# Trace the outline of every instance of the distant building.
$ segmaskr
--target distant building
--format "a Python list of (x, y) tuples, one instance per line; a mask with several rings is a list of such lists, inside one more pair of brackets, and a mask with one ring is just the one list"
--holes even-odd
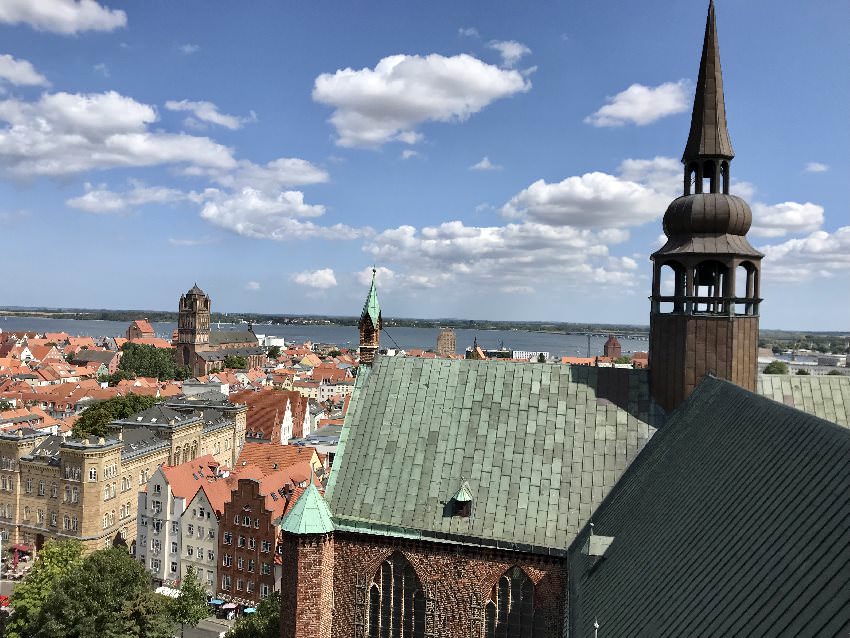
[(437, 338), (436, 350), (438, 357), (447, 357), (456, 353), (456, 333), (450, 328), (442, 328)]
[(139, 339), (146, 339), (155, 338), (156, 335), (150, 323), (145, 319), (143, 320), (136, 320), (131, 323), (127, 330), (127, 339), (131, 341)]
[(259, 340), (250, 327), (247, 331), (210, 331), (211, 302), (210, 297), (195, 284), (187, 293), (181, 296), (179, 305), (177, 337), (174, 343), (176, 350), (175, 354), (178, 365), (184, 365), (190, 368), (195, 376), (205, 375), (224, 368), (224, 360), (229, 356), (245, 357), (248, 368), (262, 366), (266, 358), (266, 352), (259, 344)]
[(605, 357), (609, 357), (612, 359), (616, 359), (622, 357), (622, 350), (621, 345), (616, 336), (612, 334), (608, 338), (603, 347), (603, 353)]

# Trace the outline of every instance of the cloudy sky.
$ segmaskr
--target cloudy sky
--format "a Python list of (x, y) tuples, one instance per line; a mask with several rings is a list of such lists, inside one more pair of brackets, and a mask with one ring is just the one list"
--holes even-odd
[[(707, 3), (648, 0), (644, 2), (451, 2), (117, 2), (101, 0), (0, 0), (0, 229), (6, 258), (0, 293), (1, 304), (174, 309), (179, 295), (196, 281), (211, 294), (215, 310), (290, 313), (357, 314), (372, 265), (376, 265), (386, 315), (648, 323), (649, 254), (658, 247), (663, 211), (681, 189), (681, 153), (686, 139)], [(850, 327), (850, 225), (848, 199), (850, 128), (847, 123), (850, 4), (825, 0), (797, 3), (717, 0), (717, 13), (731, 136), (735, 149), (732, 191), (752, 203), (755, 221), (749, 239), (764, 252), (762, 327), (841, 330)]]

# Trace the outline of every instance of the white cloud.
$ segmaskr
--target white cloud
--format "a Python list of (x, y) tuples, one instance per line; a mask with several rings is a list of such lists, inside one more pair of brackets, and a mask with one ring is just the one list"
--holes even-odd
[(341, 224), (322, 226), (300, 219), (324, 215), (325, 206), (305, 204), (302, 191), (285, 191), (272, 195), (252, 188), (244, 188), (235, 192), (220, 192), (210, 188), (205, 194), (206, 201), (201, 210), (202, 219), (238, 234), (253, 238), (281, 240), (314, 238), (335, 239), (353, 239), (367, 235), (372, 231), (367, 228), (354, 228)]
[(99, 63), (94, 65), (93, 70), (98, 73), (107, 78), (111, 76), (108, 66), (104, 63)]
[(292, 275), (291, 280), (296, 284), (317, 289), (327, 289), (337, 286), (337, 281), (333, 269), (329, 268), (325, 268), (312, 271), (305, 271)]
[(509, 218), (520, 218), (549, 225), (602, 229), (635, 226), (654, 220), (663, 214), (670, 200), (669, 196), (644, 185), (601, 172), (595, 172), (569, 177), (558, 183), (548, 183), (541, 179), (536, 181), (509, 200), (502, 208), (502, 213)]
[(149, 166), (167, 164), (186, 164), (223, 169), (233, 168), (236, 164), (229, 149), (205, 137), (151, 131), (148, 127), (158, 119), (154, 108), (112, 91), (97, 94), (45, 93), (37, 101), (29, 102), (12, 99), (0, 101), (0, 121), (10, 125), (0, 129), (0, 167), (14, 175), (23, 177), (68, 175), (94, 169)]
[(811, 173), (816, 173), (825, 172), (829, 170), (829, 165), (819, 162), (810, 162), (805, 165), (804, 171)]
[(492, 163), (486, 155), (480, 161), (473, 165), (469, 167), (469, 170), (482, 171), (490, 171), (501, 170), (503, 166), (497, 165)]
[(85, 31), (112, 31), (128, 24), (125, 11), (104, 7), (94, 0), (3, 0), (0, 4), (0, 22), (11, 24), (27, 24), (36, 30), (47, 31), (63, 34), (74, 34)]
[(756, 236), (771, 237), (780, 237), (788, 234), (813, 232), (822, 226), (824, 219), (824, 207), (811, 203), (785, 202), (773, 205), (768, 205), (757, 202), (752, 205), (753, 215), (753, 225), (749, 233)]
[(212, 237), (206, 236), (194, 238), (169, 238), (168, 242), (172, 245), (184, 247), (191, 247), (216, 243), (218, 240)]
[(669, 157), (657, 156), (651, 159), (625, 159), (618, 168), (619, 177), (625, 180), (635, 182), (648, 187), (663, 195), (671, 200), (682, 194), (683, 167), (680, 161)]
[(404, 160), (410, 159), (414, 157), (419, 157), (420, 153), (414, 150), (410, 149), (403, 149), (401, 153), (401, 158)]
[[(396, 278), (396, 273), (391, 269), (381, 266), (376, 266), (374, 275), (376, 283), (378, 287), (387, 289), (391, 289)], [(363, 286), (368, 286), (371, 282), (373, 274), (373, 267), (368, 267), (355, 273), (356, 281)]]
[(478, 30), (474, 27), (461, 27), (458, 31), (458, 35), (465, 37), (471, 37), (478, 38), (479, 34)]
[(850, 273), (850, 226), (844, 226), (831, 233), (823, 230), (815, 231), (806, 237), (790, 239), (780, 244), (769, 245), (758, 247), (765, 255), (762, 273), (766, 279), (778, 281), (808, 281), (818, 277), (828, 277), (839, 274), (845, 277)]
[(278, 158), (263, 165), (259, 165), (247, 160), (240, 160), (234, 168), (226, 170), (193, 166), (185, 169), (184, 174), (206, 177), (222, 186), (235, 189), (248, 188), (271, 192), (286, 188), (327, 182), (329, 178), (328, 172), (306, 160), (298, 158)]
[(123, 193), (112, 191), (102, 186), (95, 187), (87, 183), (85, 187), (85, 194), (70, 199), (65, 202), (70, 207), (90, 213), (120, 213), (137, 206), (143, 206), (147, 204), (167, 204), (192, 198), (192, 195), (184, 193), (176, 189), (157, 186), (146, 186), (136, 182), (131, 189)]
[(200, 46), (196, 44), (187, 43), (181, 45), (178, 47), (181, 53), (188, 55), (194, 54), (200, 50)]
[(8, 54), (0, 55), (0, 81), (5, 81), (18, 86), (48, 86), (49, 82), (44, 76), (37, 72), (31, 63), (27, 60), (17, 59)]
[(690, 83), (685, 79), (677, 82), (668, 82), (655, 87), (650, 87), (639, 84), (634, 84), (616, 95), (608, 99), (606, 104), (590, 116), (586, 117), (584, 121), (597, 127), (614, 127), (626, 124), (646, 125), (664, 117), (686, 111), (689, 107), (689, 93)]
[(260, 283), (255, 281), (249, 281), (248, 283), (247, 281), (245, 288), (249, 291), (258, 291), (262, 288), (261, 287)]
[(393, 140), (422, 139), (415, 127), (427, 121), (462, 122), (496, 100), (529, 90), (531, 85), (518, 71), (501, 69), (465, 54), (448, 57), (433, 54), (426, 56), (395, 55), (381, 59), (374, 69), (365, 68), (358, 70), (348, 68), (318, 76), (314, 83), (313, 100), (334, 107), (330, 120), (338, 135), (337, 144), (346, 147), (376, 147)]
[(232, 130), (236, 130), (242, 127), (245, 123), (256, 122), (256, 114), (252, 111), (248, 117), (230, 115), (221, 113), (216, 105), (207, 101), (190, 101), (185, 99), (180, 101), (171, 100), (166, 102), (165, 106), (167, 110), (176, 111), (189, 112), (193, 114), (194, 118), (201, 121), (219, 125)]
[(490, 41), (487, 46), (492, 49), (498, 51), (502, 59), (503, 65), (510, 68), (514, 67), (519, 60), (526, 55), (530, 54), (531, 50), (525, 45), (519, 42), (511, 40), (511, 41)]

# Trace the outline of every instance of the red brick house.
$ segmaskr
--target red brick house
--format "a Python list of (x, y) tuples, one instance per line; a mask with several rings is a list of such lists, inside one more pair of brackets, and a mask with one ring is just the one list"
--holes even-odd
[(151, 325), (146, 319), (141, 320), (136, 320), (131, 323), (127, 331), (127, 340), (132, 341), (140, 339), (148, 339), (155, 338), (156, 334)]

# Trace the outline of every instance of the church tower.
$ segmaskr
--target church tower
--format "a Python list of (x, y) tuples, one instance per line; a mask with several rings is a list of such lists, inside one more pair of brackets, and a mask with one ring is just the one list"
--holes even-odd
[(180, 298), (178, 317), (178, 336), (176, 346), (177, 350), (176, 354), (178, 364), (193, 367), (193, 356), (196, 351), (202, 351), (206, 349), (209, 343), (211, 306), (210, 299), (195, 283), (192, 288)]
[(753, 391), (756, 385), (761, 254), (751, 246), (746, 237), (752, 222), (751, 209), (743, 199), (729, 194), (731, 162), (734, 155), (727, 128), (714, 4), (710, 1), (689, 135), (682, 159), (684, 167), (683, 195), (672, 202), (664, 215), (663, 228), (668, 241), (652, 255), (653, 275), (651, 303), (649, 360), (651, 389), (655, 400), (668, 412), (685, 400), (705, 374), (712, 374)]
[(377, 295), (375, 279), (376, 271), (373, 267), (371, 285), (359, 321), (359, 332), (360, 336), (359, 355), (361, 365), (371, 365), (379, 348), (380, 332), (383, 326), (380, 307)]

